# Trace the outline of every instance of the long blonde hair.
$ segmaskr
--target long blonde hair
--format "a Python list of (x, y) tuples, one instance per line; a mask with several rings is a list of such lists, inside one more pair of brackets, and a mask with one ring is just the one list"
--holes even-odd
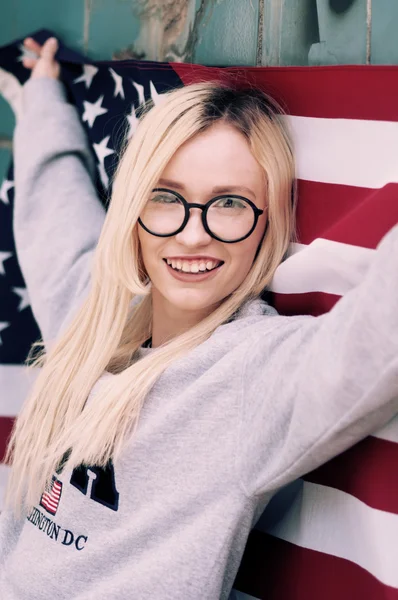
[[(160, 375), (174, 361), (207, 339), (218, 326), (229, 319), (247, 299), (258, 296), (269, 283), (278, 265), (283, 259), (294, 231), (294, 164), (292, 148), (278, 106), (258, 89), (237, 90), (217, 83), (199, 83), (166, 93), (160, 102), (143, 116), (135, 134), (125, 147), (116, 172), (110, 205), (95, 253), (90, 292), (71, 323), (54, 344), (33, 363), (42, 367), (31, 392), (16, 422), (8, 450), (8, 458), (12, 465), (6, 499), (18, 515), (21, 509), (28, 510), (38, 501), (42, 492), (49, 488), (53, 474), (61, 467), (72, 469), (82, 464), (104, 466), (111, 460), (117, 460), (128, 437), (134, 433), (145, 398)], [(264, 170), (266, 177), (269, 223), (254, 263), (244, 282), (209, 316), (188, 331), (158, 348), (139, 361), (134, 361), (135, 352), (151, 334), (152, 312), (150, 289), (140, 255), (136, 223), (150, 193), (170, 159), (182, 144), (219, 120), (233, 124), (248, 140), (252, 153)], [(86, 402), (91, 390), (105, 370), (114, 374), (97, 387), (95, 402)], [(132, 308), (132, 301), (137, 295), (145, 297)]]

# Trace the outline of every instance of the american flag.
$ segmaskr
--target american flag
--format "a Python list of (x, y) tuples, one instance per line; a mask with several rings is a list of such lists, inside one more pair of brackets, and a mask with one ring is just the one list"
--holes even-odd
[(59, 503), (61, 497), (62, 489), (62, 482), (53, 476), (51, 490), (48, 492), (44, 492), (41, 497), (40, 505), (46, 509), (46, 511), (55, 516)]
[[(133, 136), (137, 121), (137, 108), (149, 97), (156, 103), (162, 91), (200, 80), (231, 79), (263, 88), (285, 107), (296, 150), (299, 197), (298, 218), (298, 242), (291, 246), (289, 258), (279, 267), (274, 280), (272, 300), (281, 313), (318, 315), (330, 309), (347, 291), (360, 282), (369, 265), (379, 240), (398, 220), (398, 68), (367, 66), (262, 68), (256, 67), (214, 68), (195, 65), (126, 61), (92, 62), (61, 45), (59, 53), (63, 79), (71, 102), (76, 106), (96, 158), (98, 172), (97, 189), (102, 201), (111, 192), (109, 185), (124, 132)], [(398, 477), (398, 417), (380, 431), (281, 492), (273, 501), (250, 536), (233, 594), (236, 599), (331, 600), (398, 600)], [(40, 336), (29, 306), (29, 298), (18, 265), (12, 234), (13, 173), (11, 168), (0, 190), (0, 443), (3, 452), (12, 423), (30, 386), (22, 365), (31, 343)], [(21, 64), (22, 45), (20, 40), (0, 50), (0, 90), (18, 113), (22, 85), (29, 76)], [(31, 36), (41, 43), (53, 33), (41, 31)], [(3, 483), (8, 467), (2, 466)]]

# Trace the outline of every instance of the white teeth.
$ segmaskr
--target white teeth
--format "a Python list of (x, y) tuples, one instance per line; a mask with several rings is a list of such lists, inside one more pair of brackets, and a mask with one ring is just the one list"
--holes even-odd
[(170, 259), (166, 259), (167, 264), (174, 269), (187, 273), (196, 273), (208, 271), (213, 270), (219, 263), (216, 261), (203, 261), (199, 262), (195, 261), (191, 262), (177, 259), (177, 260)]

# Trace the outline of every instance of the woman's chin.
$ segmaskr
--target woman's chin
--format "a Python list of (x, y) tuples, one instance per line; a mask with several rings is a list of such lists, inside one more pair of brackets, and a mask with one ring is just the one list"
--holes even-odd
[(205, 294), (199, 290), (186, 289), (173, 293), (167, 292), (166, 298), (171, 306), (177, 310), (181, 311), (182, 313), (186, 312), (193, 313), (197, 312), (210, 314), (218, 306), (222, 299), (214, 297), (213, 295)]

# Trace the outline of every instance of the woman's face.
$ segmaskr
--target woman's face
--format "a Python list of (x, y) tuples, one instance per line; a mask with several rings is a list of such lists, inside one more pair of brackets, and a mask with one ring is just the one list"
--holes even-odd
[[(264, 172), (252, 154), (245, 137), (230, 124), (218, 123), (193, 138), (180, 147), (164, 170), (156, 186), (178, 192), (190, 203), (204, 204), (217, 195), (226, 194), (235, 194), (249, 199), (260, 209), (264, 210), (253, 233), (245, 240), (235, 243), (225, 243), (212, 238), (203, 227), (201, 209), (191, 208), (189, 222), (181, 232), (171, 237), (156, 237), (138, 226), (138, 233), (144, 266), (152, 284), (153, 302), (158, 311), (162, 306), (167, 314), (181, 311), (181, 317), (188, 312), (197, 312), (202, 318), (211, 312), (242, 283), (250, 269), (264, 232), (267, 217)], [(203, 269), (204, 263), (211, 271), (195, 273), (190, 272)], [(175, 270), (170, 263), (184, 272)]]

